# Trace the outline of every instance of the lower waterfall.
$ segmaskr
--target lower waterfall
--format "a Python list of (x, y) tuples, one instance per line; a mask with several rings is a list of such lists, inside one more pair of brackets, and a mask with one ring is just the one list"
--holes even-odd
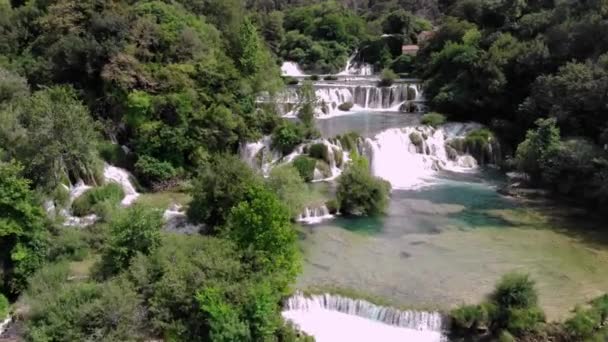
[(414, 189), (426, 185), (436, 175), (437, 171), (446, 170), (465, 172), (473, 170), (478, 166), (475, 158), (466, 154), (459, 154), (455, 151), (450, 151), (446, 144), (449, 140), (465, 136), (469, 132), (479, 127), (478, 125), (451, 123), (436, 129), (428, 126), (417, 126), (389, 129), (365, 141), (365, 153), (370, 161), (370, 166), (373, 174), (390, 182), (394, 189)]
[(359, 300), (328, 294), (307, 296), (297, 293), (286, 301), (283, 316), (294, 323), (305, 332), (313, 335), (318, 342), (343, 340), (354, 341), (429, 341), (437, 342), (446, 340), (444, 333), (447, 329), (447, 319), (441, 314), (437, 312), (414, 311), (410, 310), (403, 311), (388, 307), (379, 306), (363, 300)]
[(325, 220), (331, 219), (335, 217), (331, 213), (325, 204), (321, 206), (313, 207), (308, 207), (304, 209), (303, 213), (299, 215), (297, 221), (307, 224), (317, 224)]
[(104, 180), (107, 182), (114, 182), (119, 184), (123, 189), (125, 196), (121, 202), (122, 206), (129, 206), (140, 196), (131, 182), (131, 177), (129, 173), (125, 170), (108, 164), (106, 164), (104, 168)]

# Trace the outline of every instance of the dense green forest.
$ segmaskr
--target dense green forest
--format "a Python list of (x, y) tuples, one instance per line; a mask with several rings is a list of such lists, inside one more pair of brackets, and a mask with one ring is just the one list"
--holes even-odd
[[(309, 82), (301, 86), (297, 122), (280, 117), (274, 106), (255, 103), (259, 93), (279, 93), (289, 80), (281, 78), (279, 64), (285, 60), (298, 62), (307, 72), (338, 73), (352, 54), (380, 70), (422, 78), (430, 108), (451, 120), (473, 120), (486, 124), (501, 141), (506, 157), (503, 168), (528, 173), (530, 183), (597, 208), (607, 203), (608, 189), (608, 1), (528, 0), (348, 0), (340, 1), (268, 0), (173, 0), (157, 1), (61, 0), (0, 0), (0, 317), (11, 302), (22, 323), (25, 341), (136, 341), (154, 339), (182, 341), (303, 341), (311, 339), (284, 322), (280, 314), (282, 300), (291, 293), (302, 263), (293, 220), (304, 204), (302, 196), (319, 160), (327, 159), (327, 147), (312, 145), (307, 155), (262, 177), (236, 156), (240, 144), (271, 135), (273, 147), (286, 156), (304, 141), (318, 137), (314, 122), (314, 90)], [(177, 189), (189, 195), (188, 219), (205, 227), (203, 234), (190, 236), (165, 232), (161, 210), (140, 203), (121, 209), (122, 189), (103, 182), (104, 162), (131, 170), (141, 191), (151, 193)], [(513, 275), (503, 282), (527, 293), (529, 302), (499, 305), (494, 302), (462, 308), (454, 314), (464, 332), (475, 331), (480, 324), (522, 335), (538, 332), (530, 327), (543, 320), (529, 281)], [(386, 211), (390, 185), (370, 175), (368, 160), (356, 156), (338, 181), (336, 207), (351, 215), (376, 215)], [(69, 187), (81, 180), (96, 187), (70, 205), (79, 216), (95, 213), (102, 219), (87, 229), (65, 228), (60, 218), (46, 213), (42, 203), (49, 200), (58, 207), (69, 205)], [(607, 317), (605, 298), (587, 311), (579, 310), (562, 336), (589, 337), (598, 331)], [(417, 57), (401, 54), (403, 44), (421, 44)], [(343, 136), (343, 146), (356, 145), (356, 137)], [(431, 39), (421, 41), (419, 33), (433, 31)], [(435, 113), (426, 119), (439, 123), (444, 117)]]

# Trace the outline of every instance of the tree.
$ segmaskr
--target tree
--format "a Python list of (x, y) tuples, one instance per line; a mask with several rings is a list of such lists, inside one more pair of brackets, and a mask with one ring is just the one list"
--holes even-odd
[(218, 227), (224, 224), (232, 208), (244, 199), (248, 187), (261, 182), (253, 170), (235, 156), (229, 155), (216, 155), (206, 164), (202, 168), (199, 175), (196, 180), (192, 190), (192, 199), (188, 211), (188, 216), (193, 222), (207, 224), (207, 229), (211, 232), (215, 232)]
[(232, 208), (224, 233), (226, 237), (235, 242), (236, 246), (250, 256), (253, 263), (253, 268), (259, 270), (265, 274), (277, 276), (276, 285), (280, 291), (284, 291), (287, 285), (294, 280), (300, 269), (299, 256), (296, 243), (297, 235), (291, 224), (289, 210), (272, 192), (260, 186), (253, 185), (248, 188), (242, 201)]
[(341, 212), (345, 214), (354, 215), (372, 216), (383, 213), (386, 209), (388, 203), (390, 188), (390, 184), (385, 181), (371, 175), (367, 160), (363, 157), (353, 156), (353, 160), (346, 170), (338, 179), (338, 184), (336, 192)]
[(24, 289), (27, 284), (27, 278), (42, 265), (46, 251), (46, 237), (44, 213), (35, 199), (35, 195), (31, 190), (29, 181), (20, 176), (22, 169), (17, 163), (6, 163), (0, 162), (0, 270), (3, 275), (0, 285), (1, 292), (12, 295), (16, 295)]
[(68, 177), (72, 180), (84, 179), (90, 183), (95, 183), (99, 165), (97, 150), (98, 134), (96, 130), (96, 124), (92, 119), (87, 108), (77, 99), (75, 91), (71, 87), (59, 86), (36, 92), (30, 97), (24, 99), (18, 105), (4, 110), (0, 115), (12, 122), (5, 130), (0, 131), (0, 140), (11, 156), (23, 164), (25, 175), (34, 181), (34, 185), (47, 189), (53, 189)]
[(305, 134), (304, 130), (302, 126), (287, 120), (285, 120), (273, 131), (272, 138), (272, 148), (280, 152), (284, 155), (290, 154), (297, 146), (303, 142), (305, 138)]
[(160, 244), (160, 232), (164, 225), (161, 213), (157, 210), (137, 205), (116, 216), (110, 223), (110, 237), (102, 258), (102, 270), (106, 276), (116, 274), (125, 269), (129, 266), (133, 257), (139, 253), (147, 255), (154, 251)]
[(541, 176), (544, 169), (549, 166), (549, 160), (554, 156), (558, 149), (560, 144), (560, 133), (559, 129), (556, 125), (556, 120), (552, 118), (550, 119), (540, 119), (536, 121), (537, 130), (529, 130), (524, 141), (518, 146), (516, 154), (516, 161), (519, 169), (524, 172), (528, 173), (536, 182), (541, 181)]
[(268, 188), (272, 190), (286, 207), (289, 209), (291, 217), (295, 217), (300, 214), (303, 209), (306, 194), (308, 190), (305, 183), (297, 169), (290, 165), (283, 166), (272, 168), (269, 176), (266, 181)]

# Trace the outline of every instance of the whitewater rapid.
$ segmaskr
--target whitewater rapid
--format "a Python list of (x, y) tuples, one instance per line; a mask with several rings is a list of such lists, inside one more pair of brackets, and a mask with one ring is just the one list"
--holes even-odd
[(378, 341), (391, 342), (417, 341), (422, 342), (437, 342), (444, 341), (445, 320), (442, 315), (436, 312), (412, 311), (402, 311), (387, 307), (378, 306), (363, 300), (357, 300), (329, 294), (306, 296), (298, 293), (292, 297), (288, 299), (282, 314), (284, 318), (291, 321), (300, 329), (306, 333), (315, 337), (316, 342), (333, 342), (337, 341), (362, 342)]

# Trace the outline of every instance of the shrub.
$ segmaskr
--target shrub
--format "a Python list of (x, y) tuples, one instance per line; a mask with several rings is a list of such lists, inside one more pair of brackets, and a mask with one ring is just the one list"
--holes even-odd
[(141, 181), (148, 185), (163, 182), (175, 177), (178, 174), (172, 164), (166, 161), (160, 161), (153, 157), (144, 155), (139, 157), (138, 161), (135, 164), (135, 171)]
[(9, 303), (7, 299), (4, 295), (0, 293), (0, 321), (4, 320), (8, 315), (9, 313)]
[(342, 148), (346, 151), (355, 151), (357, 150), (358, 140), (362, 137), (356, 132), (349, 132), (342, 135), (338, 135), (336, 138), (340, 141)]
[(104, 141), (98, 145), (98, 150), (101, 158), (110, 164), (124, 168), (129, 166), (128, 157), (127, 155), (121, 146), (107, 141)]
[(535, 283), (527, 274), (513, 273), (509, 273), (502, 277), (491, 297), (494, 302), (502, 309), (519, 308), (528, 308), (535, 307), (537, 304), (538, 296), (535, 287), (534, 289)]
[(83, 216), (94, 213), (96, 212), (97, 206), (104, 202), (106, 202), (116, 207), (124, 197), (124, 192), (121, 186), (115, 183), (109, 183), (109, 184), (99, 187), (91, 189), (75, 200), (72, 205), (72, 210), (75, 216)]
[(298, 156), (293, 162), (293, 166), (297, 169), (300, 175), (304, 180), (306, 182), (311, 182), (314, 178), (314, 172), (316, 164), (316, 160), (312, 158), (305, 156)]
[(327, 81), (334, 81), (338, 80), (338, 77), (334, 75), (328, 75), (323, 78), (323, 79)]
[(84, 238), (85, 233), (81, 230), (66, 228), (61, 228), (58, 235), (51, 240), (49, 252), (49, 260), (54, 261), (65, 259), (72, 261), (83, 261), (90, 252), (89, 246)]
[(484, 325), (488, 325), (489, 318), (488, 314), (483, 305), (463, 305), (454, 310), (451, 311), (450, 315), (452, 319), (452, 323), (455, 329), (465, 331), (474, 331), (479, 327)]
[(381, 74), (381, 78), (378, 85), (381, 87), (391, 87), (397, 78), (397, 75), (392, 70), (388, 69), (384, 69)]
[(318, 143), (311, 145), (308, 150), (308, 153), (310, 157), (327, 162), (328, 163), (330, 162), (330, 158), (329, 149), (325, 144), (321, 143)]
[(387, 207), (390, 190), (390, 183), (371, 175), (366, 158), (353, 156), (353, 161), (344, 173), (338, 179), (338, 184), (336, 192), (340, 208), (343, 214), (354, 215), (371, 216), (383, 213)]
[(298, 170), (291, 165), (284, 165), (282, 166), (273, 168), (270, 172), (269, 176), (266, 181), (267, 186), (269, 187), (290, 210), (291, 217), (295, 217), (300, 213), (304, 206), (305, 195), (306, 195), (308, 189)]
[(68, 188), (62, 184), (59, 184), (52, 193), (52, 197), (55, 203), (61, 206), (66, 206), (69, 204), (70, 200), (70, 192)]
[(339, 148), (333, 148), (333, 153), (335, 165), (339, 168), (342, 167), (343, 163), (344, 156), (343, 151), (338, 149)]
[(237, 157), (232, 155), (216, 155), (199, 170), (199, 175), (194, 184), (192, 190), (192, 199), (188, 211), (188, 216), (194, 223), (203, 223), (207, 225), (207, 229), (211, 232), (216, 228), (224, 224), (227, 217), (232, 207), (243, 200), (246, 190), (254, 183), (261, 181), (255, 173), (250, 167)]
[(320, 78), (319, 75), (312, 75), (307, 78), (311, 81), (319, 81)]
[(436, 128), (446, 122), (446, 117), (443, 115), (435, 112), (431, 112), (423, 115), (421, 121), (422, 125), (427, 125)]
[(272, 135), (272, 148), (280, 152), (284, 155), (291, 153), (295, 148), (297, 146), (302, 143), (305, 137), (305, 133), (303, 129), (298, 125), (290, 121), (286, 120), (276, 128)]
[(298, 79), (294, 78), (295, 77), (285, 76), (287, 77), (283, 77), (283, 80), (286, 85), (297, 85), (299, 83)]
[(354, 104), (351, 102), (344, 102), (338, 106), (338, 109), (341, 111), (349, 111), (353, 108)]
[(326, 200), (325, 205), (331, 215), (336, 214), (339, 210), (339, 205), (336, 199), (331, 199), (327, 201)]
[(569, 318), (564, 324), (565, 328), (569, 335), (575, 340), (583, 340), (588, 338), (592, 336), (596, 328), (600, 326), (601, 322), (599, 313), (593, 310), (587, 310), (577, 309), (573, 317)]
[(529, 308), (513, 308), (509, 309), (506, 328), (511, 332), (517, 335), (519, 335), (530, 332), (534, 332), (538, 330), (539, 323), (544, 322), (545, 316), (543, 312), (540, 308), (536, 307)]
[(505, 330), (500, 333), (498, 340), (498, 342), (516, 342), (516, 340), (511, 333)]

